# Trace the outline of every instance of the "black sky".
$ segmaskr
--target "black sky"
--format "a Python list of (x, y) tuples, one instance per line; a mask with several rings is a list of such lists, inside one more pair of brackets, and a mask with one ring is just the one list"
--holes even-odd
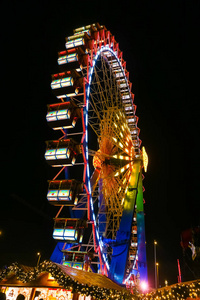
[(199, 94), (199, 17), (200, 1), (147, 1), (92, 1), (45, 1), (36, 2), (12, 1), (1, 3), (1, 11), (5, 17), (2, 25), (1, 54), (1, 123), (1, 210), (0, 229), (3, 233), (0, 237), (0, 267), (16, 261), (33, 266), (37, 261), (36, 253), (40, 250), (43, 259), (49, 259), (55, 245), (52, 234), (54, 211), (46, 201), (47, 180), (52, 178), (55, 173), (44, 161), (45, 141), (53, 138), (53, 133), (46, 123), (46, 104), (56, 102), (50, 88), (51, 74), (57, 73), (57, 52), (64, 49), (65, 37), (72, 34), (73, 29), (96, 22), (105, 25), (115, 37), (126, 61), (135, 96), (136, 113), (139, 118), (140, 137), (149, 155), (149, 168), (144, 180), (147, 248), (150, 280), (153, 285), (153, 239), (158, 241), (157, 253), (160, 264), (161, 285), (167, 278), (170, 283), (177, 282), (177, 257), (182, 261), (182, 252), (180, 246), (180, 234), (183, 229), (200, 224), (199, 183), (199, 108), (198, 104)]

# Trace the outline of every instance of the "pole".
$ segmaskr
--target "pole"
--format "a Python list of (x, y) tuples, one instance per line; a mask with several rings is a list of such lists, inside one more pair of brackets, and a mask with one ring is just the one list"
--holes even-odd
[(156, 250), (157, 242), (158, 241), (154, 240), (154, 261), (155, 275), (155, 289), (157, 289), (157, 272), (156, 257)]
[(41, 253), (39, 251), (37, 254), (38, 258), (36, 267), (38, 267), (40, 261), (41, 255)]
[(181, 283), (182, 282), (181, 273), (180, 264), (179, 259), (177, 259), (178, 269), (178, 283)]
[(159, 287), (159, 263), (157, 261), (156, 265), (157, 273), (157, 287)]

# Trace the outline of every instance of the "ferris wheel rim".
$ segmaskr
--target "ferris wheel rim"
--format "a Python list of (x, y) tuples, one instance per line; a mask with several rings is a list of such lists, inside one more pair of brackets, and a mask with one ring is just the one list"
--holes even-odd
[[(128, 87), (128, 85), (127, 78), (125, 74), (124, 70), (118, 57), (112, 47), (108, 45), (104, 45), (106, 46), (101, 46), (101, 47), (97, 52), (94, 58), (93, 59), (93, 63), (89, 70), (89, 74), (88, 78), (89, 78), (86, 90), (86, 112), (87, 118), (86, 116), (87, 123), (85, 124), (86, 126), (86, 142), (87, 140), (86, 149), (86, 153), (88, 153), (88, 116), (89, 102), (90, 92), (92, 81), (92, 77), (94, 73), (94, 69), (99, 56), (103, 53), (107, 51), (108, 51), (114, 56), (117, 61), (122, 73), (123, 73), (123, 80), (124, 78)], [(95, 232), (98, 239), (98, 243), (105, 263), (108, 271), (109, 271), (109, 264), (108, 260), (103, 252), (103, 244), (101, 239), (100, 238), (99, 233), (97, 229), (97, 224), (96, 217), (94, 213), (93, 201), (92, 196), (90, 181), (90, 174), (89, 165), (88, 154), (87, 157), (87, 169), (88, 183), (90, 195), (90, 206), (92, 210), (92, 216), (95, 227)], [(128, 91), (131, 96), (130, 88), (128, 88), (129, 89)]]

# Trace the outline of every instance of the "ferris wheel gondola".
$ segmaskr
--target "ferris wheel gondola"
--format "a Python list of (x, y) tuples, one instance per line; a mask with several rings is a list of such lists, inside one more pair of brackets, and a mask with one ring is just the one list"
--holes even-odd
[[(143, 197), (142, 170), (146, 166), (148, 159), (145, 149), (140, 150), (141, 142), (139, 135), (140, 130), (137, 125), (136, 107), (134, 103), (134, 96), (131, 90), (132, 85), (129, 79), (129, 74), (126, 69), (126, 63), (114, 37), (105, 27), (97, 23), (74, 30), (74, 34), (66, 39), (66, 50), (59, 52), (58, 62), (60, 73), (52, 75), (51, 87), (59, 103), (48, 105), (47, 120), (53, 130), (60, 130), (63, 134), (59, 140), (48, 141), (45, 157), (50, 166), (62, 168), (50, 183), (47, 199), (53, 204), (60, 207), (55, 219), (58, 220), (64, 207), (71, 205), (71, 218), (78, 218), (88, 224), (87, 228), (91, 227), (91, 235), (86, 234), (86, 238), (77, 239), (73, 236), (75, 245), (70, 245), (70, 240), (65, 240), (61, 248), (57, 247), (52, 256), (52, 260), (60, 259), (60, 252), (73, 251), (74, 247), (84, 253), (93, 249), (96, 254), (96, 263), (99, 272), (103, 273), (120, 283), (127, 283), (132, 275), (138, 278), (138, 273), (141, 281), (147, 280), (147, 273), (144, 218)], [(59, 179), (57, 183), (55, 201), (51, 199), (54, 181), (65, 169), (73, 168), (72, 174), (76, 176), (78, 181), (79, 190), (72, 189), (73, 195), (69, 200), (60, 200), (57, 195), (61, 189)], [(61, 235), (63, 240), (67, 229), (64, 226)], [(67, 217), (60, 222), (65, 224)], [(73, 227), (74, 233), (77, 228)], [(55, 239), (59, 236), (54, 234)], [(68, 187), (69, 195), (71, 190)], [(77, 231), (77, 236), (81, 235)]]

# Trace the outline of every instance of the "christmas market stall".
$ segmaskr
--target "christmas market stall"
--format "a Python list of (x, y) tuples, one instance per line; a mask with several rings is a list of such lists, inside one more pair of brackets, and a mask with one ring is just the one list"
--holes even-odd
[(147, 293), (144, 295), (140, 294), (139, 296), (140, 300), (200, 300), (200, 280), (198, 279), (199, 280), (195, 280), (187, 282), (182, 282), (160, 288)]
[(127, 291), (127, 290), (106, 277), (106, 276), (73, 268), (48, 261), (44, 261), (37, 267), (29, 267), (15, 263), (7, 267), (0, 271), (0, 291), (5, 294), (7, 300), (19, 300), (19, 295), (23, 295), (21, 300), (90, 300), (94, 299), (107, 300), (129, 300), (138, 298)]

